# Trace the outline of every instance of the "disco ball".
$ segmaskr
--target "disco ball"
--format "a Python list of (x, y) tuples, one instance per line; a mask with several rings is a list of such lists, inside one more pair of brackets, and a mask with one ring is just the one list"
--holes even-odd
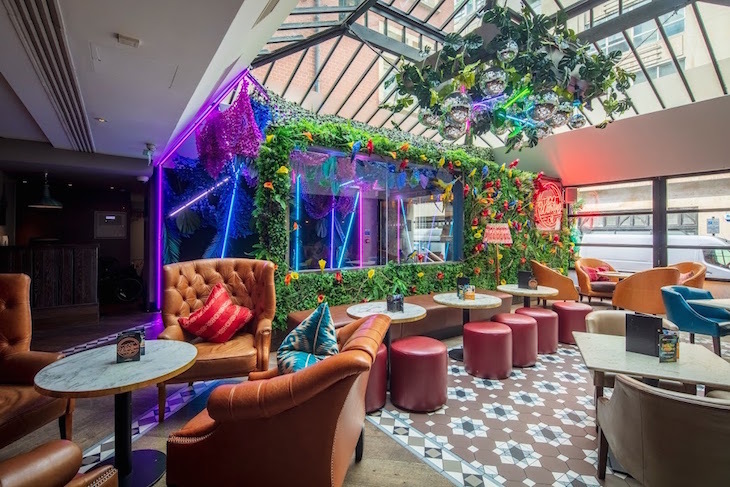
[(573, 129), (577, 129), (582, 127), (586, 125), (587, 121), (585, 117), (582, 113), (578, 112), (573, 114), (568, 121), (568, 126)]
[(463, 124), (456, 124), (446, 123), (439, 128), (439, 133), (444, 139), (453, 141), (458, 139), (463, 136), (466, 132), (466, 126)]
[(506, 89), (507, 83), (507, 75), (503, 70), (496, 68), (487, 70), (479, 81), (481, 89), (488, 95), (499, 95)]
[(545, 122), (537, 122), (535, 126), (536, 134), (539, 139), (543, 139), (551, 135), (552, 135), (552, 130), (550, 126)]
[(553, 114), (547, 121), (548, 125), (549, 125), (553, 128), (557, 128), (562, 126), (566, 124), (572, 112), (572, 106), (566, 102), (562, 102), (558, 107)]
[(429, 108), (421, 108), (418, 115), (418, 119), (420, 123), (426, 127), (432, 128), (437, 127), (440, 123), (440, 116)]
[(451, 125), (462, 125), (467, 121), (471, 113), (471, 107), (472, 99), (467, 95), (460, 92), (454, 92), (446, 97), (442, 105), (442, 109), (448, 122), (451, 122)]
[(533, 97), (534, 107), (532, 118), (539, 121), (544, 121), (550, 118), (554, 113), (559, 104), (559, 98), (554, 92), (548, 91)]
[(498, 59), (503, 62), (508, 63), (515, 59), (519, 51), (518, 44), (512, 39), (508, 39), (502, 48), (498, 49), (497, 54)]

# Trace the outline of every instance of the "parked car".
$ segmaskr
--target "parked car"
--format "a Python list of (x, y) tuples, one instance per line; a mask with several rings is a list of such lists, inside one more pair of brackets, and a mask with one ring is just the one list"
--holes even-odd
[[(643, 248), (616, 246), (617, 245), (652, 245), (652, 235), (644, 234), (610, 233), (593, 232), (584, 234), (581, 239), (581, 244), (592, 244), (588, 246), (580, 246), (579, 252), (580, 256), (600, 259), (610, 264), (618, 270), (627, 271), (638, 271), (652, 268), (653, 257), (652, 248), (648, 247)], [(706, 278), (730, 280), (730, 241), (719, 237), (694, 235), (668, 235), (668, 246), (707, 247), (716, 247), (711, 249), (693, 248), (668, 248), (668, 261), (669, 265), (680, 262), (701, 262), (707, 267)]]

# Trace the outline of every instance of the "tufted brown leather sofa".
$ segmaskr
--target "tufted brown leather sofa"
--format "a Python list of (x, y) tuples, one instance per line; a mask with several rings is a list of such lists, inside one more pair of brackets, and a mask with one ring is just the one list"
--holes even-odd
[[(403, 324), (392, 324), (390, 327), (392, 340), (396, 340), (408, 336), (420, 335), (431, 336), (439, 339), (462, 334), (463, 316), (461, 309), (448, 307), (436, 303), (433, 299), (433, 294), (406, 296), (404, 302), (424, 307), (428, 313), (425, 319), (416, 322)], [(477, 289), (476, 292), (490, 295), (502, 299), (502, 305), (498, 308), (478, 310), (471, 310), (471, 321), (489, 321), (491, 317), (499, 313), (510, 313), (513, 296), (497, 291)], [(330, 306), (330, 312), (336, 328), (349, 324), (353, 320), (345, 312), (352, 304)], [(297, 326), (315, 310), (292, 311), (287, 318), (288, 332)]]
[(74, 406), (73, 400), (48, 397), (40, 394), (34, 390), (34, 377), (45, 366), (61, 358), (63, 354), (34, 351), (30, 351), (31, 334), (30, 277), (24, 274), (0, 274), (0, 448), (5, 446), (48, 423), (58, 418), (62, 438), (72, 439), (72, 417)]
[[(272, 322), (276, 307), (274, 276), (274, 264), (268, 261), (229, 258), (225, 259), (207, 259), (164, 265), (164, 291), (162, 309), (162, 318), (165, 329), (157, 338), (188, 341), (196, 346), (198, 353), (195, 364), (185, 372), (166, 382), (158, 385), (159, 419), (164, 422), (165, 383), (181, 383), (223, 378), (241, 377), (252, 371), (264, 371), (268, 369)], [(253, 310), (254, 318), (245, 328), (226, 343), (214, 343), (206, 342), (184, 331), (178, 323), (178, 317), (186, 316), (203, 306), (213, 286), (220, 282), (224, 283), (234, 303)]]
[(295, 485), (322, 486), (341, 486), (354, 453), (357, 462), (362, 458), (362, 432), (365, 415), (365, 394), (370, 371), (381, 343), (389, 327), (390, 319), (384, 315), (376, 315), (358, 320), (337, 330), (339, 353), (297, 372), (279, 376), (277, 367), (264, 372), (252, 372), (247, 382), (217, 387), (210, 395), (207, 407), (181, 429), (170, 436), (167, 443), (167, 484), (176, 487), (211, 485), (291, 486)]
[(29, 452), (17, 456), (0, 463), (0, 486), (7, 487), (117, 487), (118, 477), (117, 470), (111, 466), (100, 467), (83, 474), (77, 474), (82, 464), (82, 452), (79, 446), (67, 440), (56, 440), (40, 446)]

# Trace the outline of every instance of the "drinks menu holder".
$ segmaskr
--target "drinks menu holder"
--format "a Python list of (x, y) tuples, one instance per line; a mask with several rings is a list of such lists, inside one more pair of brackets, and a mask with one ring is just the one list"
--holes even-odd
[(659, 339), (662, 334), (662, 319), (654, 316), (640, 314), (626, 314), (626, 351), (659, 357), (660, 347)]
[(402, 294), (394, 294), (386, 296), (387, 310), (389, 312), (404, 312), (404, 300)]
[(469, 285), (470, 282), (469, 278), (464, 277), (461, 277), (457, 278), (457, 289), (456, 293), (458, 299), (464, 299), (464, 297), (465, 287)]
[(142, 342), (143, 338), (141, 332), (137, 331), (132, 331), (128, 332), (122, 332), (117, 336), (116, 347), (116, 362), (121, 363), (137, 361), (141, 360)]

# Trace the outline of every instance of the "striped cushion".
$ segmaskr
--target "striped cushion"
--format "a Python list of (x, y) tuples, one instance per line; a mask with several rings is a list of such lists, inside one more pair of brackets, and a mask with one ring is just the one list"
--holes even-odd
[(189, 332), (210, 342), (221, 343), (227, 342), (235, 333), (249, 322), (253, 317), (252, 311), (245, 307), (234, 304), (222, 283), (218, 283), (212, 289), (204, 306), (187, 317), (179, 317), (178, 321), (182, 328)]
[(312, 314), (286, 336), (277, 352), (277, 361), (279, 372), (283, 374), (295, 372), (330, 356), (338, 353), (338, 348), (334, 324), (327, 303), (322, 303)]

